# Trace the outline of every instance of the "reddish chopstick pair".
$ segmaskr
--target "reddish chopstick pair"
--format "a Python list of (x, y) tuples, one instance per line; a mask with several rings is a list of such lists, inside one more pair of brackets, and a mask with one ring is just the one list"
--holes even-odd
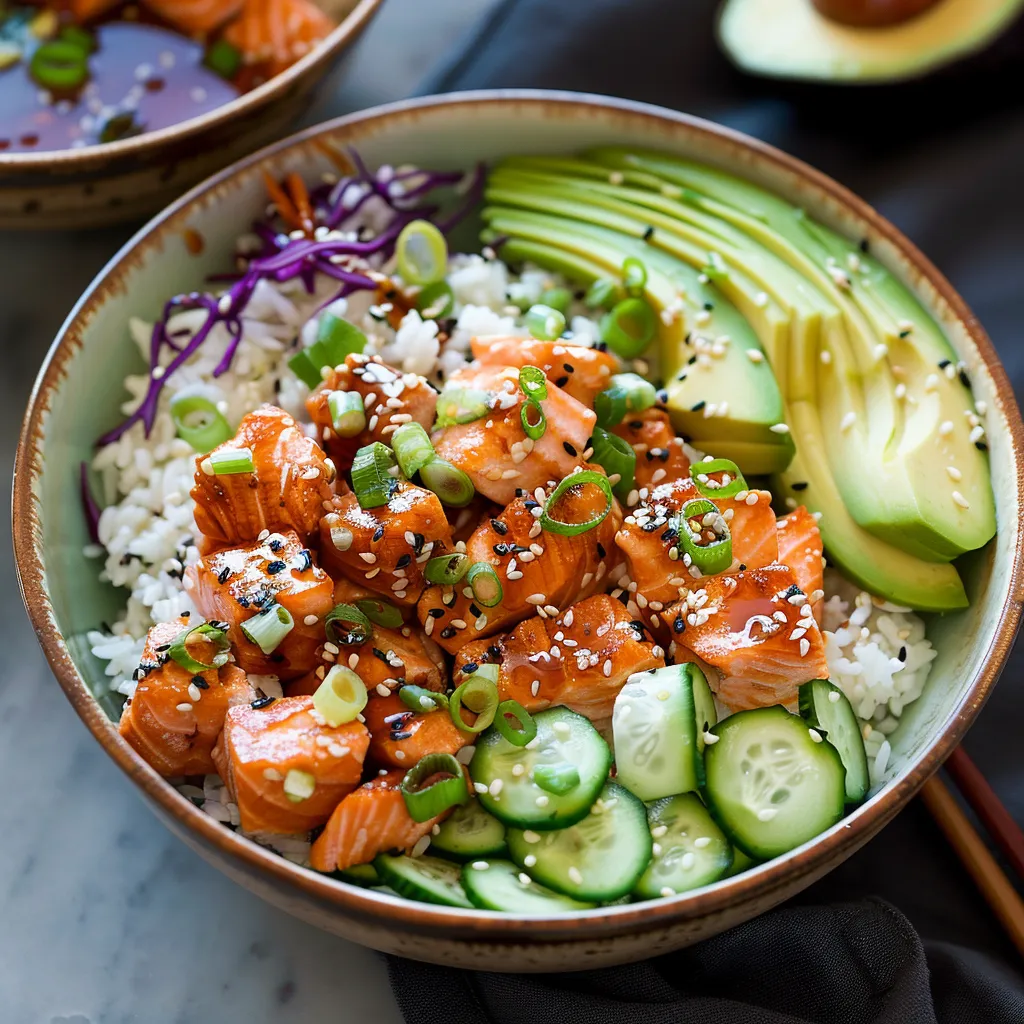
[[(944, 782), (934, 775), (922, 788), (921, 797), (1020, 953), (1024, 958), (1024, 902)], [(1024, 833), (1010, 815), (977, 767), (962, 748), (956, 748), (944, 765), (962, 794), (1018, 876), (1024, 881)]]

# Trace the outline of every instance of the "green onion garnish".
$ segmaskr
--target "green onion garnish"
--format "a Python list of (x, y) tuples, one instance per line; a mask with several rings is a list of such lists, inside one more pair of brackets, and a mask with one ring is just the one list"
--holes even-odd
[(654, 338), (657, 330), (657, 317), (651, 305), (642, 298), (631, 297), (620, 302), (601, 319), (601, 337), (611, 350), (622, 358), (629, 359), (637, 357), (643, 353)]
[(548, 396), (546, 376), (542, 370), (535, 366), (527, 365), (521, 368), (519, 372), (519, 386), (528, 400), (538, 402), (545, 400)]
[(562, 287), (558, 287), (545, 290), (542, 294), (540, 300), (541, 304), (545, 305), (559, 312), (565, 317), (568, 315), (573, 299), (573, 294), (568, 288)]
[(399, 628), (403, 625), (404, 620), (401, 611), (393, 605), (380, 600), (368, 598), (356, 601), (356, 606), (373, 624), (392, 629)]
[(613, 305), (617, 298), (619, 290), (618, 286), (613, 280), (605, 278), (597, 278), (590, 286), (584, 298), (584, 304), (590, 308), (607, 308)]
[(725, 499), (735, 496), (738, 492), (749, 490), (748, 486), (736, 463), (727, 459), (713, 459), (691, 465), (691, 476), (699, 492), (706, 497)]
[(634, 257), (627, 257), (624, 261), (622, 267), (622, 277), (625, 290), (631, 296), (638, 296), (642, 294), (648, 279), (647, 269), (641, 260)]
[(449, 283), (444, 279), (427, 286), (420, 291), (416, 299), (416, 308), (423, 319), (428, 320), (442, 319), (450, 315), (453, 309), (455, 300), (453, 291)]
[[(230, 642), (226, 630), (215, 624), (208, 622), (184, 629), (172, 642), (167, 651), (168, 656), (190, 673), (194, 674), (222, 667), (230, 658)], [(193, 637), (199, 637), (213, 645), (215, 652), (210, 662), (202, 662), (192, 656), (187, 649)]]
[(327, 403), (335, 433), (340, 437), (354, 437), (364, 430), (367, 424), (363, 399), (361, 395), (355, 392), (339, 391), (333, 391), (328, 394)]
[(415, 685), (404, 685), (399, 691), (399, 696), (402, 702), (413, 711), (423, 713), (439, 710), (447, 710), (449, 705), (448, 698), (444, 693), (434, 691)]
[(547, 424), (546, 415), (539, 402), (525, 401), (520, 408), (520, 414), (521, 426), (526, 436), (535, 441), (540, 439), (545, 434)]
[(326, 366), (335, 367), (344, 363), (348, 355), (362, 353), (367, 342), (365, 334), (349, 322), (326, 310), (320, 315), (316, 341), (305, 350), (319, 377), (321, 369)]
[(478, 678), (487, 680), (497, 686), (500, 674), (500, 664), (489, 663), (479, 665), (473, 674)]
[(454, 553), (433, 557), (427, 561), (424, 574), (427, 581), (434, 584), (452, 586), (462, 580), (469, 567), (469, 559), (464, 553), (454, 552)]
[(538, 787), (554, 795), (564, 795), (570, 792), (578, 786), (580, 782), (579, 772), (575, 765), (565, 762), (536, 764), (532, 772), (532, 779)]
[(732, 542), (729, 527), (717, 506), (706, 498), (689, 500), (680, 511), (678, 533), (680, 543), (691, 564), (695, 566), (705, 575), (712, 575), (726, 571), (732, 563)]
[(444, 235), (437, 227), (428, 221), (420, 219), (411, 222), (402, 229), (396, 244), (396, 252), (398, 272), (407, 285), (429, 285), (442, 279), (447, 271), (448, 249)]
[(469, 566), (466, 575), (467, 582), (473, 591), (474, 598), (479, 605), (488, 608), (497, 606), (501, 602), (503, 595), (503, 589), (494, 568), (486, 562), (478, 561)]
[(204, 64), (221, 77), (227, 80), (233, 79), (242, 65), (242, 53), (223, 38), (210, 45), (204, 57)]
[[(494, 723), (495, 728), (508, 742), (518, 747), (525, 747), (537, 734), (537, 725), (525, 708), (517, 701), (509, 699), (499, 703)], [(518, 728), (510, 725), (506, 716), (510, 716), (516, 720)]]
[(622, 438), (599, 427), (595, 427), (592, 436), (593, 455), (591, 461), (601, 466), (609, 477), (618, 474), (619, 480), (612, 485), (614, 494), (623, 501), (633, 488), (635, 477), (636, 453), (632, 446)]
[(381, 442), (374, 442), (359, 449), (354, 458), (351, 472), (352, 486), (361, 508), (366, 509), (386, 505), (394, 493), (398, 485), (398, 481), (390, 472), (396, 465), (393, 452)]
[(178, 394), (171, 400), (169, 408), (178, 436), (187, 442), (195, 451), (205, 454), (230, 439), (234, 433), (227, 421), (210, 399), (200, 395), (187, 395)]
[[(611, 509), (614, 499), (611, 486), (605, 474), (590, 470), (586, 470), (571, 474), (563, 479), (548, 498), (539, 521), (544, 530), (565, 536), (576, 536), (598, 526), (606, 517)], [(570, 523), (555, 519), (551, 512), (565, 493), (571, 488), (586, 485), (597, 486), (606, 496), (606, 505), (595, 517), (580, 523)]]
[(599, 393), (595, 399), (595, 409), (598, 425), (606, 428), (618, 425), (629, 412), (641, 412), (655, 405), (657, 401), (657, 390), (653, 384), (634, 373), (621, 373), (612, 376), (607, 389)]
[[(368, 616), (356, 606), (338, 603), (324, 619), (325, 632), (328, 640), (346, 646), (358, 646), (368, 641), (372, 635), (372, 627)], [(335, 623), (344, 624), (343, 628)]]
[(566, 329), (566, 323), (565, 316), (558, 310), (546, 305), (538, 304), (530, 307), (525, 316), (525, 325), (535, 339), (553, 341), (558, 339)]
[(274, 603), (262, 612), (241, 623), (241, 629), (246, 638), (257, 645), (265, 655), (270, 655), (293, 629), (295, 624), (292, 616), (287, 609)]
[[(482, 674), (479, 669), (456, 689), (449, 698), (449, 711), (455, 725), (464, 732), (479, 733), (492, 724), (498, 709), (499, 699), (496, 683)], [(478, 716), (472, 725), (467, 724), (460, 711), (464, 705)]]
[[(452, 807), (466, 802), (470, 797), (462, 767), (453, 755), (445, 753), (433, 753), (425, 756), (404, 776), (400, 789), (408, 812), (415, 822), (423, 822), (435, 817)], [(427, 786), (421, 788), (428, 779), (439, 775), (443, 777)]]
[(57, 40), (53, 40), (39, 45), (33, 54), (30, 63), (30, 73), (37, 83), (47, 89), (60, 90), (72, 90), (82, 85), (89, 78), (88, 55), (76, 42)]
[(440, 394), (437, 401), (435, 429), (472, 422), (486, 416), (491, 410), (492, 397), (489, 392), (472, 388), (446, 387)]
[(319, 386), (322, 381), (320, 370), (314, 366), (308, 354), (308, 350), (301, 350), (288, 360), (288, 367), (312, 390)]
[(288, 800), (296, 804), (312, 796), (316, 788), (316, 779), (314, 774), (297, 769), (290, 769), (287, 773), (283, 782), (283, 789)]
[(444, 459), (436, 458), (421, 469), (420, 478), (423, 486), (434, 492), (444, 504), (454, 507), (463, 507), (473, 500), (476, 491), (471, 480), (467, 474)]
[(346, 666), (336, 664), (332, 667), (313, 695), (313, 706), (324, 719), (327, 725), (334, 728), (355, 720), (365, 708), (368, 701), (368, 694), (364, 683), (356, 673)]
[(392, 439), (393, 450), (401, 472), (408, 478), (412, 477), (437, 456), (426, 430), (417, 422), (409, 422), (401, 425), (394, 433)]
[(252, 474), (255, 470), (253, 456), (250, 448), (224, 448), (211, 452), (208, 456), (214, 475)]

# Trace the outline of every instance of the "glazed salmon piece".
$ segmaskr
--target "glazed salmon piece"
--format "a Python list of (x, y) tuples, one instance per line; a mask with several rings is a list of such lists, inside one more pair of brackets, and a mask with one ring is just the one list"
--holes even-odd
[[(404, 373), (387, 365), (377, 356), (370, 357), (360, 354), (350, 354), (342, 365), (325, 371), (324, 383), (311, 393), (306, 402), (307, 411), (317, 428), (317, 434), (340, 471), (348, 470), (359, 447), (378, 441), (391, 447), (394, 433), (403, 423), (417, 422), (429, 432), (435, 420), (437, 393), (424, 378), (412, 373)], [(335, 431), (328, 405), (328, 395), (334, 391), (354, 392), (363, 399), (367, 420), (367, 427), (353, 438), (339, 437)]]
[[(283, 679), (290, 679), (310, 671), (318, 664), (317, 649), (324, 639), (324, 619), (334, 606), (334, 585), (330, 577), (312, 561), (312, 555), (294, 531), (270, 534), (262, 541), (249, 545), (225, 549), (206, 555), (186, 570), (184, 585), (192, 600), (206, 618), (221, 620), (228, 624), (232, 648), (240, 666), (247, 672), (276, 675)], [(266, 654), (242, 632), (241, 625), (275, 603), (289, 612), (295, 625), (271, 654)]]
[[(119, 733), (151, 767), (164, 777), (211, 774), (217, 771), (211, 754), (222, 730), (229, 707), (251, 701), (256, 696), (243, 671), (231, 663), (199, 673), (190, 672), (167, 655), (167, 648), (189, 625), (189, 617), (181, 618), (151, 627), (136, 676), (138, 681), (135, 693), (126, 701), (119, 724)], [(208, 642), (194, 636), (189, 645), (189, 654), (201, 662), (210, 664), (216, 651)]]
[(443, 709), (421, 713), (412, 711), (395, 693), (386, 697), (372, 696), (363, 713), (371, 737), (368, 759), (375, 767), (411, 769), (423, 757), (431, 753), (454, 753), (474, 741), (474, 735), (457, 729), (448, 711)]
[(256, 540), (263, 531), (294, 530), (305, 540), (315, 533), (324, 511), (323, 504), (333, 496), (329, 483), (334, 479), (335, 471), (322, 449), (306, 436), (292, 417), (279, 408), (265, 406), (243, 417), (235, 436), (213, 451), (248, 448), (252, 453), (255, 473), (214, 475), (207, 455), (196, 456), (195, 482), (190, 494), (195, 502), (195, 518), (198, 529), (210, 543), (208, 547)]
[(639, 413), (630, 413), (622, 423), (611, 429), (613, 433), (627, 441), (633, 448), (636, 454), (635, 487), (650, 489), (664, 482), (688, 478), (690, 474), (690, 461), (685, 451), (683, 439), (676, 436), (666, 411), (656, 408), (651, 408)]
[[(509, 630), (514, 624), (537, 613), (538, 607), (559, 610), (604, 588), (618, 561), (614, 539), (623, 515), (616, 501), (600, 525), (574, 537), (541, 530), (535, 513), (541, 506), (533, 495), (514, 499), (502, 513), (481, 523), (466, 545), (466, 553), (471, 562), (484, 562), (494, 567), (503, 591), (501, 602), (493, 608), (483, 608), (474, 600), (471, 589), (463, 583), (454, 587), (431, 586), (424, 592), (416, 611), (427, 634), (452, 654), (472, 640)], [(596, 516), (607, 504), (604, 494), (595, 486), (571, 488), (558, 503), (558, 515), (568, 521), (585, 521)]]
[(709, 576), (694, 582), (685, 600), (667, 610), (677, 643), (720, 671), (716, 692), (719, 699), (733, 711), (777, 704), (794, 706), (799, 685), (810, 680), (829, 677), (823, 641), (810, 604), (788, 566), (772, 565), (732, 575)]
[(244, 0), (142, 0), (142, 5), (185, 35), (195, 37), (206, 36), (230, 19), (238, 15), (242, 9)]
[(311, 0), (244, 0), (241, 13), (228, 27), (223, 37), (241, 52), (247, 64), (267, 64), (269, 74), (273, 75), (289, 67), (303, 56), (318, 42), (326, 38), (335, 27), (334, 22)]
[(510, 504), (518, 489), (529, 491), (560, 480), (584, 464), (596, 417), (592, 410), (553, 384), (547, 384), (547, 398), (541, 403), (547, 420), (545, 434), (535, 441), (526, 436), (521, 421), (521, 408), (525, 399), (519, 384), (519, 369), (512, 367), (499, 370), (486, 366), (472, 366), (450, 377), (449, 385), (486, 391), (491, 396), (489, 413), (469, 423), (444, 427), (434, 434), (433, 441), (437, 454), (461, 469), (469, 476), (478, 492), (502, 505)]
[(372, 861), (379, 853), (391, 850), (409, 850), (437, 824), (447, 816), (447, 812), (424, 822), (417, 822), (409, 815), (399, 787), (406, 773), (404, 768), (384, 774), (366, 783), (343, 799), (333, 812), (324, 830), (314, 843), (310, 855), (311, 866), (317, 871), (332, 872)]
[(815, 617), (820, 625), (823, 606), (823, 546), (817, 520), (803, 505), (777, 521), (778, 561), (792, 570), (797, 584), (810, 598)]
[(618, 360), (607, 351), (562, 341), (547, 341), (518, 336), (487, 336), (473, 339), (471, 343), (472, 354), (479, 364), (498, 368), (535, 366), (542, 370), (549, 381), (585, 406), (592, 407), (597, 394), (608, 387), (609, 379), (618, 369)]
[(320, 549), (322, 564), (332, 574), (345, 576), (358, 586), (369, 588), (398, 607), (413, 607), (422, 594), (425, 584), (423, 568), (429, 558), (452, 548), (451, 534), (442, 504), (433, 492), (404, 481), (399, 484), (386, 505), (363, 510), (354, 493), (336, 496), (321, 523)]
[(326, 822), (339, 802), (359, 784), (370, 735), (365, 725), (357, 721), (334, 727), (327, 725), (314, 708), (311, 696), (280, 698), (265, 706), (240, 705), (230, 710), (225, 721), (223, 735), (213, 754), (220, 775), (238, 806), (242, 829), (249, 832), (302, 833)]

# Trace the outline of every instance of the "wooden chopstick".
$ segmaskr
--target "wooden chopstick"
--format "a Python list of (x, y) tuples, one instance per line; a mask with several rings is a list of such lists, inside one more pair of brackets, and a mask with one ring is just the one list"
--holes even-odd
[(921, 798), (973, 879), (1019, 952), (1024, 958), (1024, 903), (978, 833), (960, 807), (948, 787), (938, 777), (931, 777), (921, 790)]

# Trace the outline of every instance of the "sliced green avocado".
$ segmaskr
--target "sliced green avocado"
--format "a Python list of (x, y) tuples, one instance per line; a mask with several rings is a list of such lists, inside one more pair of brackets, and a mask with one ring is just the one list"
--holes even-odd
[(742, 70), (769, 77), (854, 83), (893, 81), (921, 76), (984, 48), (1009, 27), (1024, 6), (1024, 0), (945, 0), (907, 21), (885, 27), (859, 28), (833, 22), (818, 12), (809, 0), (726, 0), (719, 19), (718, 36), (726, 55)]

